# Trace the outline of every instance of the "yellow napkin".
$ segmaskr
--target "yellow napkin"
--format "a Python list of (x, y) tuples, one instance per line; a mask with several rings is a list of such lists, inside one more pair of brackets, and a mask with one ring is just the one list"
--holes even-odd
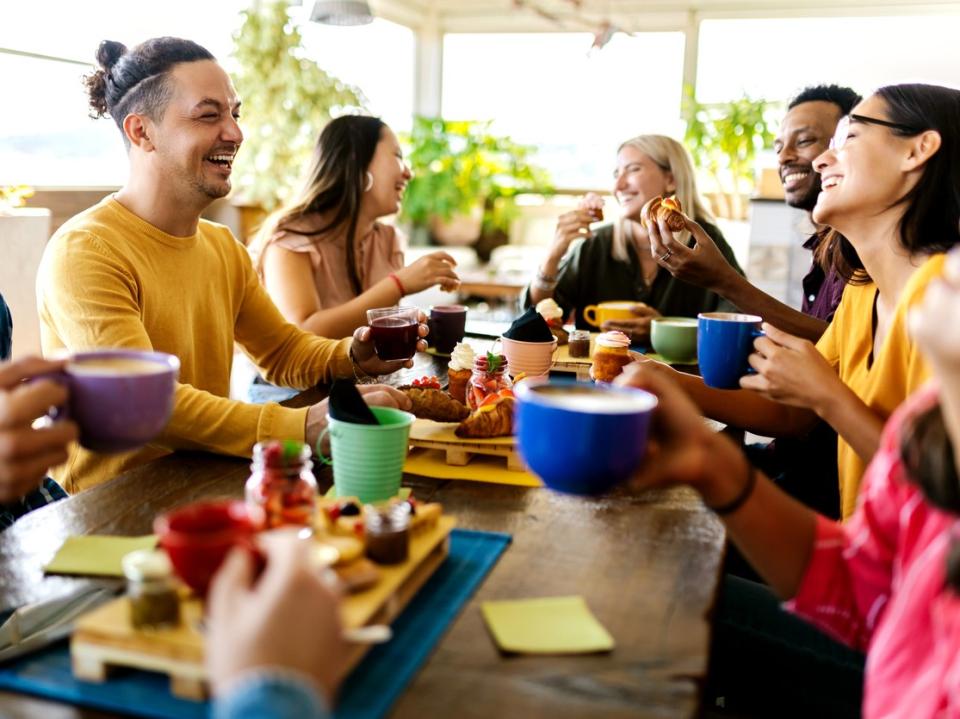
[(539, 487), (543, 485), (536, 476), (527, 471), (516, 471), (507, 469), (505, 457), (478, 454), (473, 456), (467, 465), (461, 466), (450, 465), (446, 463), (444, 450), (414, 448), (409, 452), (403, 472), (432, 478), (469, 480), (532, 487)]
[(577, 596), (483, 602), (481, 611), (497, 645), (504, 651), (533, 654), (569, 654), (608, 651), (614, 649), (614, 640), (590, 611), (583, 597)]
[(122, 577), (123, 573), (121, 563), (122, 557), (133, 551), (141, 549), (153, 549), (157, 543), (156, 535), (133, 537), (90, 535), (68, 537), (49, 564), (44, 568), (46, 573)]

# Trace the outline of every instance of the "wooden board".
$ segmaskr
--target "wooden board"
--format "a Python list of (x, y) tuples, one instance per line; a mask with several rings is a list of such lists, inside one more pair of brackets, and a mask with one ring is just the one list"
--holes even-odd
[(411, 427), (409, 441), (411, 446), (441, 450), (445, 452), (447, 464), (461, 466), (467, 465), (473, 455), (481, 454), (507, 457), (508, 469), (522, 471), (524, 467), (516, 447), (516, 436), (510, 436), (482, 439), (469, 439), (457, 437), (454, 431), (458, 423), (441, 423), (418, 418)]
[[(154, 630), (133, 628), (129, 620), (129, 604), (125, 596), (102, 606), (78, 620), (71, 641), (71, 657), (75, 676), (88, 681), (105, 681), (110, 667), (125, 666), (168, 674), (171, 678), (171, 693), (185, 698), (201, 700), (206, 697), (206, 675), (204, 666), (203, 605), (196, 597), (191, 596), (181, 602), (181, 623), (178, 627)], [(449, 550), (449, 534), (457, 523), (453, 517), (441, 516), (436, 525), (419, 531), (411, 536), (409, 559), (404, 564), (393, 566), (378, 566), (381, 576), (377, 584), (364, 591), (345, 596), (340, 606), (344, 628), (354, 628), (372, 624), (388, 624), (394, 620), (445, 559)], [(355, 645), (351, 651), (348, 668), (355, 666), (369, 649), (369, 645)]]

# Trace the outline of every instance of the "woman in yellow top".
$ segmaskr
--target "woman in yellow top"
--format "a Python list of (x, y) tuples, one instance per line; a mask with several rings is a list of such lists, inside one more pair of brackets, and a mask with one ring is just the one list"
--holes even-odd
[(347, 337), (366, 323), (366, 310), (398, 304), (403, 297), (439, 285), (448, 291), (458, 285), (454, 259), (445, 252), (434, 252), (405, 267), (401, 241), (395, 229), (377, 220), (396, 213), (411, 172), (405, 163), (396, 136), (386, 124), (376, 117), (348, 115), (330, 121), (320, 134), (305, 183), (293, 200), (269, 218), (260, 232), (253, 248), (258, 269), (269, 294), (287, 320), (317, 335), (333, 338)]
[[(928, 378), (930, 370), (906, 331), (906, 309), (921, 298), (928, 282), (942, 273), (943, 253), (960, 240), (960, 92), (943, 87), (909, 84), (881, 88), (839, 123), (831, 148), (816, 159), (814, 165), (823, 187), (812, 215), (815, 221), (841, 232), (834, 260), (849, 282), (833, 322), (816, 345), (765, 324), (766, 337), (758, 339), (749, 363), (757, 373), (741, 377), (740, 385), (751, 392), (708, 389), (700, 379), (670, 370), (709, 417), (767, 436), (798, 435), (810, 430), (819, 415), (839, 432), (838, 457), (842, 517), (852, 515), (863, 470), (878, 447), (882, 426), (893, 410)], [(653, 227), (652, 252), (660, 255), (675, 242), (664, 227)], [(652, 371), (667, 371), (664, 366), (647, 363)], [(694, 234), (701, 230), (690, 222)]]

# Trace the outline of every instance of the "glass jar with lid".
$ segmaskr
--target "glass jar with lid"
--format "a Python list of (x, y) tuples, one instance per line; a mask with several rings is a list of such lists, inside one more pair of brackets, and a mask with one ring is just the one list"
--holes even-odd
[(476, 410), (486, 397), (506, 389), (512, 389), (513, 384), (507, 372), (507, 360), (505, 356), (489, 353), (485, 355), (477, 356), (474, 361), (473, 371), (468, 383), (466, 397), (467, 405), (471, 411)]
[(264, 528), (270, 529), (282, 526), (297, 526), (313, 528), (316, 509), (317, 485), (312, 469), (311, 452), (310, 447), (302, 442), (291, 440), (272, 441), (257, 444), (254, 449), (251, 475), (246, 484), (245, 493), (247, 503), (261, 509), (264, 514)]
[(170, 561), (166, 553), (158, 550), (138, 550), (125, 555), (122, 560), (122, 568), (127, 581), (127, 593), (130, 609), (130, 621), (134, 628), (173, 626), (179, 624), (180, 618), (179, 596)]
[(367, 557), (374, 562), (385, 565), (398, 564), (406, 561), (409, 555), (409, 541), (411, 517), (411, 505), (404, 501), (384, 507), (368, 505), (364, 508), (364, 528), (365, 550)]

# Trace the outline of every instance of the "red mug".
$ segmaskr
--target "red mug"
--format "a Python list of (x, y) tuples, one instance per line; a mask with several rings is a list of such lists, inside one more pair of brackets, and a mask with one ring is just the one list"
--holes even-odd
[(247, 548), (261, 564), (262, 556), (254, 544), (254, 535), (263, 528), (262, 513), (256, 508), (252, 508), (239, 500), (221, 500), (195, 503), (174, 510), (155, 519), (154, 526), (160, 545), (168, 553), (175, 572), (185, 584), (201, 597), (205, 596), (214, 575), (232, 548), (238, 546)]

